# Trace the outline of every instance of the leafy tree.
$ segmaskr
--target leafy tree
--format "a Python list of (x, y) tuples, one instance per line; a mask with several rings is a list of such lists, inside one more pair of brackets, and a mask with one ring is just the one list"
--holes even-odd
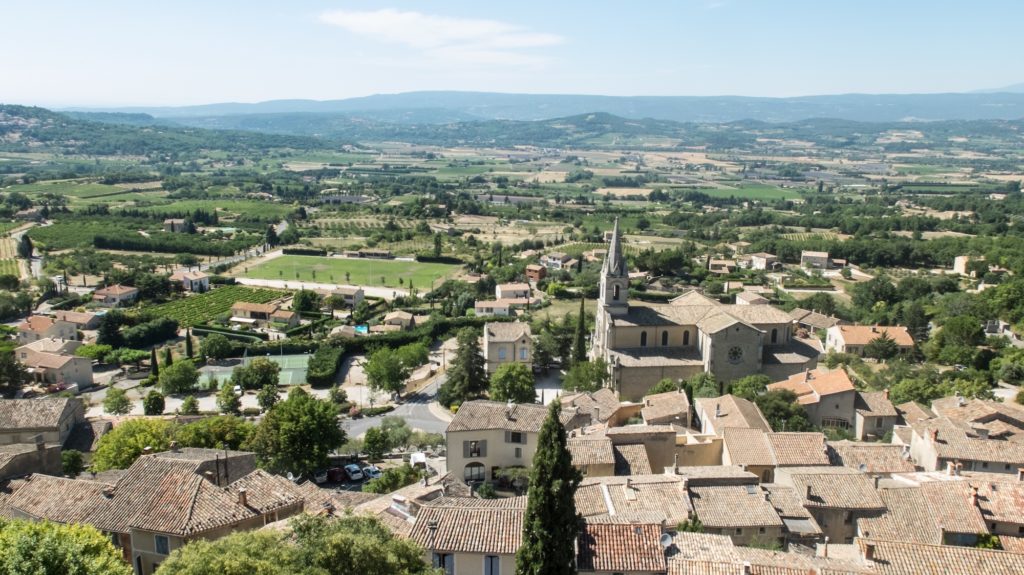
[(78, 476), (84, 469), (83, 455), (80, 451), (71, 449), (61, 451), (62, 469), (64, 475), (73, 478)]
[(433, 254), (434, 258), (438, 258), (441, 256), (443, 248), (443, 241), (441, 236), (438, 232), (433, 235)]
[(291, 522), (299, 548), (300, 562), (311, 574), (346, 575), (357, 573), (361, 575), (425, 575), (437, 573), (422, 560), (425, 554), (423, 549), (407, 539), (397, 537), (376, 518), (352, 515), (336, 519), (306, 515), (295, 519)]
[(97, 332), (97, 343), (109, 345), (114, 348), (122, 347), (124, 344), (124, 340), (120, 332), (120, 327), (124, 320), (122, 312), (116, 310), (112, 310), (101, 317)]
[(390, 493), (396, 490), (414, 483), (422, 478), (422, 471), (414, 468), (406, 463), (399, 467), (390, 468), (383, 471), (381, 477), (369, 481), (363, 485), (362, 492), (383, 494)]
[(378, 427), (372, 427), (365, 432), (363, 447), (369, 460), (373, 461), (377, 461), (381, 460), (384, 454), (389, 449), (387, 435), (383, 430)]
[(278, 387), (275, 383), (268, 385), (264, 385), (257, 394), (257, 401), (261, 409), (265, 412), (270, 410), (279, 400), (279, 394)]
[(695, 512), (690, 518), (682, 522), (677, 525), (677, 531), (681, 532), (702, 533), (704, 532), (704, 526)]
[(670, 378), (663, 378), (647, 392), (650, 395), (677, 391), (679, 388), (679, 384)]
[(563, 389), (568, 391), (589, 392), (595, 391), (605, 386), (609, 376), (607, 363), (603, 359), (599, 358), (593, 362), (585, 361), (574, 363), (564, 376), (562, 384)]
[(231, 415), (238, 415), (241, 411), (241, 401), (239, 397), (235, 392), (233, 386), (229, 383), (225, 383), (219, 390), (216, 396), (217, 407), (221, 413)]
[(180, 408), (180, 413), (184, 415), (199, 415), (199, 407), (198, 400), (192, 395), (185, 397)]
[(383, 418), (380, 428), (386, 436), (388, 449), (394, 449), (406, 447), (412, 435), (412, 431), (403, 417), (395, 416), (388, 416)]
[(157, 571), (157, 575), (203, 575), (207, 574), (226, 575), (282, 575), (307, 573), (298, 561), (295, 549), (282, 532), (261, 530), (257, 531), (239, 531), (213, 541), (199, 539), (172, 553)]
[(199, 373), (192, 361), (186, 360), (181, 360), (163, 369), (159, 377), (159, 381), (164, 394), (169, 395), (179, 394), (191, 392), (195, 389), (199, 379)]
[(32, 258), (34, 249), (33, 242), (27, 233), (23, 233), (17, 247), (17, 253), (19, 258), (28, 260)]
[(540, 331), (534, 346), (533, 355), (534, 365), (542, 369), (546, 374), (558, 353), (558, 344), (554, 336), (549, 329), (544, 329)]
[(232, 386), (237, 385), (246, 390), (262, 389), (269, 386), (278, 386), (281, 368), (276, 362), (264, 357), (259, 357), (250, 361), (248, 365), (236, 367), (232, 372), (230, 380)]
[[(405, 387), (406, 381), (416, 365), (407, 362), (408, 357), (403, 352), (404, 347), (397, 349), (382, 347), (373, 352), (364, 366), (364, 371), (367, 377), (367, 381), (371, 389), (387, 391), (391, 393), (400, 393)], [(423, 344), (413, 344), (419, 346)]]
[(491, 382), (489, 394), (492, 400), (497, 401), (519, 403), (534, 403), (536, 399), (535, 381), (531, 369), (524, 364), (517, 362), (502, 364), (491, 378)]
[(1015, 399), (1016, 403), (1020, 405), (1024, 405), (1024, 389), (1021, 389), (1023, 390), (1018, 391), (1015, 397)]
[(522, 543), (516, 554), (516, 575), (571, 575), (575, 573), (576, 541), (581, 529), (582, 519), (576, 510), (574, 496), (583, 477), (573, 465), (566, 444), (566, 432), (559, 419), (561, 403), (553, 401), (539, 434), (530, 477), (527, 508), (523, 520)]
[(269, 225), (266, 231), (265, 236), (265, 243), (270, 247), (276, 247), (280, 242), (279, 238), (274, 225)]
[(586, 341), (587, 327), (585, 307), (585, 298), (581, 298), (579, 314), (576, 321), (575, 332), (572, 351), (572, 363), (586, 362), (588, 351)]
[(130, 412), (132, 407), (132, 403), (128, 398), (126, 392), (122, 389), (114, 387), (109, 387), (103, 402), (104, 411), (112, 415), (124, 415)]
[(899, 352), (899, 348), (896, 342), (886, 332), (882, 332), (879, 336), (871, 340), (865, 345), (864, 352), (865, 356), (876, 359), (883, 360), (890, 359), (897, 356)]
[(228, 415), (217, 416), (204, 418), (177, 428), (174, 433), (174, 437), (182, 446), (189, 447), (215, 449), (226, 448), (234, 450), (239, 449), (251, 436), (255, 429), (255, 425), (239, 417)]
[(201, 353), (205, 356), (215, 360), (221, 360), (230, 356), (232, 351), (232, 347), (228, 338), (221, 334), (213, 333), (203, 338), (200, 345)]
[(0, 519), (0, 572), (13, 575), (132, 575), (132, 568), (123, 561), (120, 553), (111, 543), (109, 538), (93, 527), (86, 525), (66, 525), (55, 523)]
[(292, 308), (296, 313), (307, 312), (313, 312), (318, 310), (320, 306), (320, 296), (315, 291), (309, 290), (300, 290), (294, 293), (292, 304)]
[(770, 377), (761, 374), (757, 374), (743, 377), (732, 382), (729, 387), (729, 393), (742, 398), (753, 401), (757, 396), (766, 391), (766, 386), (772, 382)]
[(326, 467), (328, 455), (345, 442), (345, 433), (339, 426), (336, 407), (329, 402), (316, 399), (297, 386), (290, 391), (287, 399), (276, 404), (263, 418), (248, 444), (248, 448), (256, 452), (261, 464), (272, 472), (291, 472), (307, 475), (314, 470)]
[(765, 393), (755, 398), (755, 402), (773, 430), (789, 432), (800, 431), (811, 431), (813, 427), (807, 417), (804, 408), (796, 402), (796, 396), (791, 390), (773, 390)]
[(999, 536), (991, 533), (979, 533), (975, 547), (980, 549), (999, 550), (1003, 549)]
[(164, 397), (160, 392), (153, 388), (145, 397), (143, 401), (144, 414), (148, 416), (151, 415), (160, 415), (164, 413), (165, 403)]
[(438, 398), (443, 405), (453, 405), (481, 395), (488, 387), (489, 381), (480, 344), (480, 329), (471, 327), (467, 327), (459, 331), (457, 338), (458, 346), (455, 357), (450, 363), (447, 371), (448, 379), (439, 389)]
[(150, 354), (143, 350), (127, 348), (116, 348), (106, 356), (106, 362), (124, 365), (133, 364), (139, 367), (142, 361), (144, 361)]
[(0, 351), (0, 388), (14, 388), (19, 387), (25, 383), (28, 379), (28, 374), (24, 365), (17, 361), (13, 352), (4, 352)]
[(146, 447), (150, 447), (156, 452), (168, 449), (173, 429), (168, 421), (161, 419), (131, 419), (121, 423), (100, 439), (92, 464), (92, 469), (98, 472), (110, 469), (124, 469), (130, 466)]

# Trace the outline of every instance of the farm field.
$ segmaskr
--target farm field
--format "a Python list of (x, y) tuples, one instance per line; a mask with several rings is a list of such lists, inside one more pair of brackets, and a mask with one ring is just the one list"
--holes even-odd
[(244, 277), (260, 279), (277, 279), (332, 283), (348, 283), (358, 285), (396, 287), (408, 287), (410, 280), (414, 287), (424, 291), (429, 289), (432, 281), (439, 278), (444, 279), (454, 274), (461, 266), (447, 264), (389, 260), (320, 257), (315, 256), (282, 256), (238, 274), (237, 268), (234, 274)]
[(268, 289), (252, 288), (241, 286), (221, 286), (203, 294), (194, 295), (148, 308), (157, 315), (170, 318), (178, 321), (181, 326), (191, 326), (206, 323), (230, 311), (232, 305), (236, 302), (267, 303), (282, 296), (282, 292)]
[(800, 194), (797, 190), (780, 188), (775, 186), (754, 183), (750, 184), (745, 183), (736, 188), (715, 188), (701, 189), (700, 192), (716, 198), (728, 198), (733, 197), (743, 199), (761, 200), (796, 199), (800, 198)]
[(141, 210), (159, 214), (177, 214), (194, 211), (198, 209), (210, 212), (217, 211), (222, 215), (229, 214), (237, 214), (241, 216), (254, 216), (264, 218), (275, 218), (282, 217), (293, 210), (293, 206), (287, 204), (250, 200), (180, 200), (165, 204), (156, 204), (140, 208)]

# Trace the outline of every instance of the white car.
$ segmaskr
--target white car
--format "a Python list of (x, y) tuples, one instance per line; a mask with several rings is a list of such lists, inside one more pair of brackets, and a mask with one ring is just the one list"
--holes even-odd
[(376, 479), (382, 477), (382, 472), (376, 465), (370, 465), (363, 468), (362, 471), (363, 475), (368, 479)]
[(240, 385), (235, 385), (233, 390), (235, 394), (239, 396), (243, 394), (243, 391)]
[(364, 476), (358, 465), (354, 464), (349, 464), (344, 467), (347, 476), (350, 481), (359, 481), (364, 479)]

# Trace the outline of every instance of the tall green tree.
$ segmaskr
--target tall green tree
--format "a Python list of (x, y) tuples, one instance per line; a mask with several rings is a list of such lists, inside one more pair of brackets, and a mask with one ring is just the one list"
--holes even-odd
[(499, 367), (491, 378), (489, 395), (491, 400), (504, 402), (509, 401), (515, 403), (534, 403), (536, 398), (535, 382), (531, 368), (521, 362), (505, 363)]
[(28, 379), (28, 373), (24, 365), (17, 360), (13, 352), (0, 352), (0, 389), (7, 388), (13, 389), (22, 386)]
[(241, 400), (235, 392), (233, 386), (229, 383), (225, 383), (219, 390), (216, 397), (216, 401), (219, 411), (224, 414), (231, 415), (238, 415), (241, 411)]
[(257, 401), (261, 409), (265, 412), (270, 410), (279, 400), (279, 395), (278, 386), (275, 384), (270, 384), (268, 385), (264, 385), (257, 394)]
[(562, 388), (569, 391), (588, 392), (596, 391), (606, 385), (609, 377), (608, 365), (601, 357), (592, 362), (586, 361), (574, 363), (566, 373), (563, 379)]
[(132, 405), (125, 391), (119, 388), (113, 387), (109, 387), (103, 402), (104, 411), (109, 414), (114, 415), (124, 415), (130, 412)]
[(890, 359), (896, 357), (899, 352), (899, 347), (893, 338), (889, 336), (886, 332), (882, 332), (879, 336), (873, 339), (866, 344), (864, 348), (864, 353), (866, 357), (882, 360)]
[(173, 359), (173, 352), (170, 346), (163, 349), (163, 361), (164, 367), (168, 367), (172, 366), (174, 362)]
[(132, 568), (122, 560), (120, 551), (114, 548), (109, 538), (93, 527), (86, 525), (65, 525), (56, 523), (0, 519), (0, 573), (15, 575), (132, 575)]
[(174, 438), (184, 447), (219, 449), (225, 448), (235, 450), (239, 449), (249, 438), (255, 430), (255, 425), (239, 417), (231, 415), (221, 415), (212, 417), (206, 417), (179, 427), (174, 430)]
[(582, 519), (576, 510), (574, 496), (583, 477), (573, 465), (566, 443), (566, 432), (560, 421), (560, 402), (553, 401), (539, 433), (537, 447), (530, 476), (527, 507), (523, 521), (522, 543), (516, 554), (516, 575), (575, 575), (575, 547), (577, 538), (581, 530)]
[(227, 337), (221, 334), (214, 333), (206, 336), (202, 340), (200, 346), (201, 353), (205, 356), (215, 360), (219, 360), (224, 359), (230, 356), (232, 347), (230, 342)]
[(157, 356), (156, 348), (155, 347), (151, 349), (150, 358), (150, 372), (151, 376), (158, 378), (160, 374), (160, 368)]
[(165, 402), (164, 397), (157, 389), (152, 389), (145, 397), (143, 401), (144, 414), (148, 416), (153, 415), (162, 415), (165, 407)]
[(186, 360), (181, 360), (163, 369), (160, 375), (159, 380), (162, 391), (166, 395), (171, 395), (191, 392), (195, 389), (199, 379), (199, 373), (192, 361)]
[(274, 225), (269, 225), (266, 231), (265, 236), (265, 243), (270, 247), (276, 247), (280, 242), (276, 229)]
[(576, 324), (572, 352), (572, 363), (586, 362), (588, 350), (586, 346), (587, 326), (585, 307), (585, 298), (581, 298), (579, 313)]
[(148, 419), (140, 418), (125, 421), (120, 423), (100, 439), (92, 463), (92, 470), (103, 471), (110, 469), (124, 469), (130, 466), (146, 447), (150, 447), (157, 452), (167, 450), (173, 433), (172, 423), (162, 419)]
[(316, 399), (297, 386), (290, 391), (287, 399), (276, 404), (263, 418), (246, 447), (256, 453), (262, 465), (271, 471), (279, 473), (290, 472), (306, 475), (313, 471), (327, 466), (328, 455), (345, 442), (345, 434), (338, 422), (337, 408), (329, 401)]
[(467, 327), (460, 330), (457, 337), (458, 347), (455, 358), (450, 362), (447, 372), (448, 380), (440, 387), (438, 395), (439, 401), (447, 406), (480, 396), (489, 386), (489, 378), (486, 372), (485, 364), (480, 344), (480, 328)]
[(24, 259), (31, 259), (34, 249), (33, 243), (28, 234), (23, 233), (17, 247), (17, 253), (19, 258)]
[(185, 338), (185, 354), (188, 359), (192, 360), (194, 354), (192, 336), (190, 328), (187, 328)]
[(250, 361), (248, 365), (236, 367), (232, 372), (230, 381), (232, 386), (237, 385), (244, 390), (255, 390), (270, 386), (275, 386), (279, 384), (281, 368), (279, 364), (265, 357), (258, 357)]

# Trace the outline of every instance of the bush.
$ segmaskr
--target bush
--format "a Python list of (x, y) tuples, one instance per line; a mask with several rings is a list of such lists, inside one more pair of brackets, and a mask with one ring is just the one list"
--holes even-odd
[(260, 408), (251, 407), (243, 408), (241, 412), (243, 416), (247, 416), (251, 417), (258, 416), (261, 412)]
[(388, 413), (394, 410), (396, 406), (390, 405), (384, 405), (386, 406), (381, 406), (366, 408), (361, 410), (362, 416), (368, 417), (372, 417)]
[(146, 416), (158, 415), (162, 415), (165, 407), (165, 402), (164, 397), (158, 390), (152, 389), (145, 397), (143, 401), (144, 412)]
[(78, 476), (84, 469), (83, 456), (81, 452), (76, 450), (65, 450), (61, 452), (62, 466), (62, 470), (65, 475), (73, 478)]
[(309, 360), (307, 367), (307, 383), (315, 387), (324, 387), (332, 385), (338, 370), (340, 367), (342, 358), (344, 354), (344, 349), (339, 347), (325, 346), (320, 346)]

